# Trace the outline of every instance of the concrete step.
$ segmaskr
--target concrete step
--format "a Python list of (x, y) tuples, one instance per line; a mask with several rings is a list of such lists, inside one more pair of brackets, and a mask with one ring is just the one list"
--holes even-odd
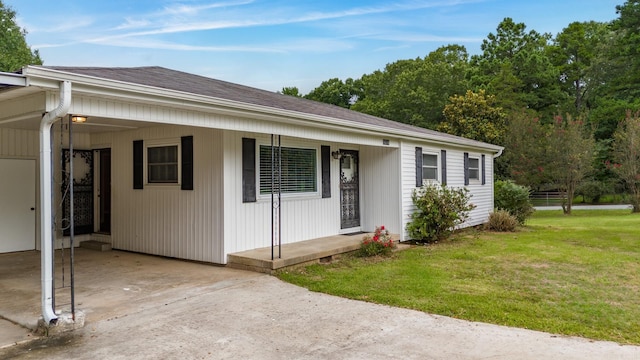
[[(333, 258), (341, 254), (351, 252), (359, 249), (362, 239), (364, 235), (360, 233), (355, 234), (339, 235), (315, 239), (282, 245), (281, 253), (282, 257), (278, 258), (279, 250), (277, 247), (273, 249), (274, 253), (274, 259), (272, 260), (271, 253), (272, 249), (269, 247), (228, 254), (227, 259), (227, 266), (234, 268), (265, 273), (272, 273), (276, 270), (291, 266), (317, 262), (331, 262)], [(393, 234), (393, 237), (396, 242), (399, 235)]]
[(99, 251), (110, 251), (112, 248), (110, 243), (94, 240), (86, 240), (88, 241), (83, 241), (80, 243), (80, 247)]

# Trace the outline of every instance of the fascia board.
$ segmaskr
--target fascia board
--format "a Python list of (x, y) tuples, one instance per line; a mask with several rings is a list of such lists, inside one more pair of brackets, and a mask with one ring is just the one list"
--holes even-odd
[(4, 85), (17, 86), (23, 86), (23, 87), (27, 86), (27, 81), (25, 76), (21, 74), (9, 73), (4, 72), (0, 72), (0, 84)]

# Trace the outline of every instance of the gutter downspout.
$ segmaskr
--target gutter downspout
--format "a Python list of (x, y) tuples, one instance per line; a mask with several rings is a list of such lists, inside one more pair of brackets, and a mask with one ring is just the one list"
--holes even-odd
[(57, 317), (53, 308), (53, 257), (52, 206), (52, 172), (51, 139), (51, 128), (54, 122), (59, 118), (64, 116), (68, 113), (71, 103), (71, 81), (62, 81), (60, 84), (60, 94), (59, 105), (51, 111), (44, 114), (41, 121), (39, 134), (40, 136), (40, 195), (41, 207), (40, 211), (41, 237), (41, 249), (42, 315), (44, 320), (47, 325), (55, 324)]

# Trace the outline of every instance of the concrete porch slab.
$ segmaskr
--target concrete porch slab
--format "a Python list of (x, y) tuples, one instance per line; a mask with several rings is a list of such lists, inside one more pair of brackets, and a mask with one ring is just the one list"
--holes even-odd
[[(262, 275), (213, 265), (114, 250), (110, 251), (97, 251), (80, 247), (75, 249), (75, 290), (76, 310), (86, 313), (86, 326), (92, 327), (96, 322), (120, 317), (154, 308), (160, 309), (168, 304), (215, 289), (233, 285)], [(41, 313), (40, 251), (26, 251), (22, 252), (0, 254), (0, 349), (18, 343), (38, 337), (34, 332)], [(62, 288), (63, 283), (68, 286), (69, 276), (69, 258), (65, 259), (64, 269), (66, 273), (64, 283), (62, 277), (61, 251), (56, 251), (55, 256), (56, 311), (68, 312), (70, 307), (70, 288)]]
[[(273, 249), (274, 258), (272, 261), (272, 248), (268, 247), (234, 253), (228, 255), (227, 262), (228, 267), (265, 273), (272, 273), (276, 270), (287, 267), (306, 263), (322, 261), (331, 261), (334, 256), (357, 250), (365, 234), (343, 235), (338, 235), (314, 239), (288, 244), (283, 244), (281, 250), (281, 257), (278, 259), (278, 246)], [(392, 235), (394, 241), (398, 241), (399, 235)]]

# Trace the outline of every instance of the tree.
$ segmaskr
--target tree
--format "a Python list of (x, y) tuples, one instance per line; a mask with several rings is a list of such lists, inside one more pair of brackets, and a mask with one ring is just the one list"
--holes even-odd
[(308, 99), (335, 105), (350, 109), (351, 106), (361, 94), (360, 80), (354, 80), (351, 78), (346, 79), (344, 82), (336, 77), (323, 82), (304, 97)]
[(437, 49), (429, 54), (423, 59), (419, 58), (407, 60), (402, 60), (386, 65), (385, 69), (362, 77), (363, 96), (358, 99), (351, 109), (400, 122), (433, 129), (444, 120), (442, 111), (450, 96), (456, 94), (463, 94), (468, 88), (468, 83), (465, 77), (468, 66), (468, 55), (464, 46), (454, 45), (449, 45)]
[(548, 169), (551, 180), (563, 193), (562, 207), (565, 214), (571, 214), (574, 196), (577, 187), (590, 171), (594, 154), (594, 141), (592, 137), (586, 129), (582, 120), (574, 120), (570, 117), (564, 118), (560, 116), (556, 116), (547, 133), (548, 145), (548, 150), (546, 156), (548, 156)]
[(504, 145), (505, 146), (504, 155), (497, 159), (505, 162), (508, 174), (517, 184), (527, 186), (533, 189), (540, 189), (541, 186), (550, 182), (549, 173), (547, 149), (548, 149), (547, 142), (546, 130), (538, 118), (524, 111), (515, 114), (511, 117), (507, 127), (507, 134)]
[(592, 62), (597, 56), (597, 50), (600, 49), (599, 44), (604, 43), (609, 33), (608, 24), (592, 21), (590, 22), (574, 22), (560, 32), (556, 37), (553, 45), (548, 48), (551, 60), (558, 69), (560, 73), (560, 81), (564, 89), (573, 100), (574, 109), (571, 111), (576, 115), (580, 113), (584, 108), (584, 98), (591, 89), (593, 76), (590, 73)]
[(42, 61), (40, 58), (38, 50), (32, 50), (27, 44), (25, 39), (26, 31), (20, 28), (15, 21), (16, 12), (10, 7), (4, 5), (0, 0), (0, 71), (11, 72), (18, 71), (23, 65), (41, 65)]
[(613, 153), (614, 163), (609, 165), (613, 170), (625, 183), (630, 193), (634, 213), (640, 212), (640, 112), (635, 112), (627, 111), (626, 118), (619, 124), (618, 128), (614, 134)]
[(612, 22), (612, 28), (619, 34), (611, 52), (609, 61), (613, 64), (616, 75), (611, 82), (611, 86), (616, 98), (631, 101), (640, 97), (640, 0), (628, 0), (622, 5), (616, 6), (616, 11), (620, 17)]
[(495, 106), (495, 96), (491, 95), (486, 95), (484, 89), (476, 93), (468, 90), (465, 95), (454, 95), (449, 98), (449, 104), (445, 105), (443, 113), (446, 120), (437, 127), (437, 130), (447, 133), (493, 144), (500, 144), (503, 140), (506, 128), (506, 116), (500, 107)]
[[(517, 94), (517, 101), (518, 108), (528, 108), (549, 116), (557, 112), (558, 104), (566, 99), (557, 80), (559, 76), (557, 69), (552, 65), (546, 50), (551, 36), (547, 34), (541, 34), (533, 30), (526, 32), (526, 25), (522, 23), (516, 23), (510, 18), (506, 18), (498, 25), (496, 33), (490, 33), (481, 45), (482, 54), (471, 57), (473, 68), (471, 75), (472, 84), (479, 88), (486, 88), (488, 93), (496, 95), (499, 106), (503, 97), (513, 100), (513, 94)], [(503, 83), (497, 82), (495, 78), (506, 78), (510, 86), (503, 87)]]
[(302, 97), (302, 94), (300, 94), (299, 89), (296, 87), (283, 87), (281, 93), (285, 95), (293, 96), (298, 97)]

